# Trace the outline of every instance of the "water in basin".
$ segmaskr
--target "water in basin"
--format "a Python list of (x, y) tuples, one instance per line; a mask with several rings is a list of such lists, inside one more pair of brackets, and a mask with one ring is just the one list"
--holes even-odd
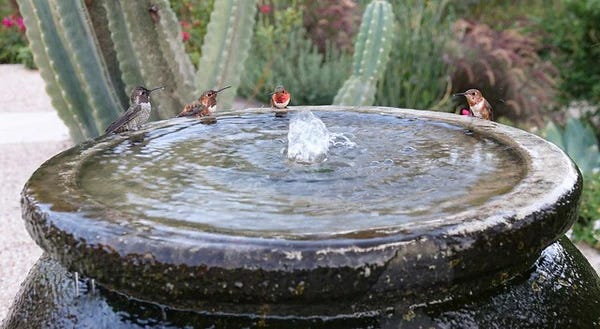
[(322, 238), (374, 229), (380, 234), (386, 234), (386, 229), (418, 221), (436, 219), (477, 206), (510, 190), (523, 177), (521, 158), (508, 147), (492, 139), (465, 132), (463, 127), (438, 122), (370, 113), (318, 111), (314, 114), (323, 121), (331, 135), (326, 161), (314, 164), (299, 164), (287, 158), (288, 126), (293, 114), (278, 119), (269, 114), (252, 114), (219, 118), (216, 125), (180, 123), (147, 132), (142, 143), (126, 139), (89, 157), (80, 171), (78, 182), (89, 198), (110, 208), (128, 214), (142, 225), (158, 224), (171, 227), (247, 236), (279, 237), (295, 239)]

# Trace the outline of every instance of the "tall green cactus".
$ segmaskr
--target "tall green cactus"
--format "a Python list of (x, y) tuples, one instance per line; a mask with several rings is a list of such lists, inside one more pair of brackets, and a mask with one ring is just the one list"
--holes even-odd
[(372, 105), (375, 99), (376, 85), (378, 80), (382, 75), (389, 58), (393, 40), (394, 21), (392, 7), (387, 1), (381, 0), (374, 0), (367, 7), (363, 15), (360, 30), (356, 40), (352, 75), (344, 84), (338, 92), (334, 99), (334, 104), (343, 105)]
[[(239, 0), (218, 0), (215, 4), (203, 43), (202, 54), (199, 63), (199, 68), (208, 68), (197, 73), (196, 80), (199, 91), (232, 85), (235, 89), (239, 86), (243, 65), (247, 57), (253, 30), (247, 27), (254, 25), (256, 5), (253, 1)], [(236, 93), (228, 91), (219, 96), (218, 108), (230, 108)], [(220, 19), (227, 16), (227, 19)]]
[(204, 89), (225, 85), (233, 85), (233, 90), (220, 100), (222, 104), (229, 105), (235, 94), (252, 35), (257, 0), (220, 0), (215, 7), (208, 29), (211, 35), (205, 39), (203, 59), (197, 73), (185, 51), (181, 38), (181, 30), (176, 17), (167, 0), (97, 0), (93, 1), (75, 0), (18, 0), (27, 27), (27, 34), (35, 60), (46, 83), (46, 89), (58, 114), (68, 127), (74, 140), (79, 141), (99, 135), (109, 123), (117, 117), (128, 104), (129, 91), (136, 85), (144, 85), (148, 87), (166, 86), (165, 90), (153, 98), (153, 119), (168, 118), (179, 112), (183, 106), (197, 98)]

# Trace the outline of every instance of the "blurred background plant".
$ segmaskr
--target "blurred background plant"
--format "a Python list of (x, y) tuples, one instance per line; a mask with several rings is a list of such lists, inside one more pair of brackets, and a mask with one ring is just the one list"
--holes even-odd
[(326, 53), (329, 44), (335, 48), (343, 52), (351, 53), (353, 49), (353, 40), (360, 22), (361, 7), (355, 2), (351, 0), (305, 0), (303, 4), (304, 8), (303, 22), (307, 35), (318, 49), (320, 53)]
[(495, 117), (505, 117), (514, 122), (524, 123), (530, 126), (543, 126), (545, 122), (545, 109), (552, 108), (555, 97), (557, 69), (549, 62), (542, 60), (538, 54), (542, 47), (539, 39), (534, 35), (526, 35), (513, 28), (495, 31), (488, 25), (459, 18), (454, 24), (453, 28), (455, 36), (447, 49), (446, 60), (452, 68), (452, 91), (464, 91), (475, 86), (479, 88), (493, 107)]
[(389, 62), (386, 68), (384, 76), (380, 83), (376, 94), (375, 103), (379, 105), (410, 108), (445, 110), (448, 106), (450, 92), (449, 69), (447, 64), (442, 60), (448, 43), (452, 36), (452, 24), (454, 16), (452, 6), (448, 0), (432, 1), (406, 0), (391, 0), (396, 21), (395, 37)]
[(600, 248), (600, 154), (598, 144), (598, 139), (593, 127), (585, 119), (569, 118), (565, 126), (561, 128), (551, 121), (546, 126), (542, 132), (543, 137), (555, 144), (565, 151), (578, 166), (584, 178), (584, 182), (579, 219), (573, 227), (571, 238), (577, 241), (584, 241), (597, 248)]
[(548, 45), (545, 55), (553, 61), (560, 69), (559, 99), (564, 103), (568, 103), (574, 100), (586, 100), (594, 104), (600, 103), (600, 68), (598, 64), (600, 57), (600, 0), (563, 0), (561, 1), (552, 1), (553, 7), (547, 14), (539, 18), (539, 25), (543, 27), (545, 31), (543, 42)]
[(7, 63), (19, 63), (24, 64), (27, 68), (34, 69), (35, 65), (33, 61), (33, 57), (27, 43), (25, 33), (26, 27), (14, 0), (0, 5), (0, 18), (2, 19), (2, 23), (0, 26), (0, 64)]
[[(284, 85), (292, 94), (291, 105), (309, 105), (330, 104), (337, 91), (349, 75), (351, 60), (350, 45), (346, 40), (355, 33), (348, 22), (355, 21), (354, 15), (358, 12), (354, 3), (349, 0), (339, 3), (335, 1), (318, 2), (296, 0), (292, 1), (270, 1), (259, 4), (259, 15), (254, 36), (252, 51), (247, 59), (242, 77), (239, 95), (268, 104), (269, 94), (278, 85)], [(309, 37), (307, 29), (320, 30), (319, 35), (314, 37), (315, 41)], [(334, 34), (335, 26), (349, 28)], [(332, 20), (321, 20), (316, 17), (326, 17), (331, 16), (337, 18)], [(319, 47), (320, 42), (323, 46), (321, 51)], [(305, 19), (305, 15), (310, 16), (310, 19)], [(333, 15), (340, 12), (339, 16)], [(334, 46), (340, 45), (341, 49)]]
[(186, 51), (190, 57), (193, 64), (197, 67), (201, 54), (202, 42), (207, 30), (206, 28), (210, 19), (210, 15), (214, 6), (214, 0), (206, 0), (202, 1), (194, 0), (170, 0), (170, 5), (175, 12), (179, 19), (182, 31), (182, 39), (184, 42)]

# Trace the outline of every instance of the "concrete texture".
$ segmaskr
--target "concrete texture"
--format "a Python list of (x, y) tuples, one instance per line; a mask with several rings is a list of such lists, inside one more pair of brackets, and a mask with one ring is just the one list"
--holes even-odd
[[(0, 222), (2, 226), (0, 233), (0, 320), (5, 318), (13, 299), (31, 267), (41, 254), (41, 250), (28, 235), (21, 220), (20, 201), (20, 192), (29, 176), (49, 157), (73, 145), (69, 138), (66, 128), (53, 109), (49, 99), (44, 90), (44, 84), (38, 72), (25, 69), (20, 65), (0, 65)], [(595, 268), (600, 272), (600, 257), (597, 250), (579, 245), (585, 255)]]

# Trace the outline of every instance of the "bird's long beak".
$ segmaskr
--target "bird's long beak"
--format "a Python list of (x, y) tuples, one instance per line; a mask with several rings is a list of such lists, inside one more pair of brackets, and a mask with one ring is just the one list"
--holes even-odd
[(461, 93), (459, 93), (453, 94), (453, 97), (461, 96), (465, 96), (465, 93), (463, 92)]
[(227, 86), (216, 91), (214, 92), (217, 93), (218, 93), (222, 91), (231, 87), (233, 87), (231, 85), (229, 86)]
[(162, 87), (159, 87), (148, 90), (148, 93), (150, 93), (157, 90), (161, 90), (165, 88), (165, 86), (160, 86)]

